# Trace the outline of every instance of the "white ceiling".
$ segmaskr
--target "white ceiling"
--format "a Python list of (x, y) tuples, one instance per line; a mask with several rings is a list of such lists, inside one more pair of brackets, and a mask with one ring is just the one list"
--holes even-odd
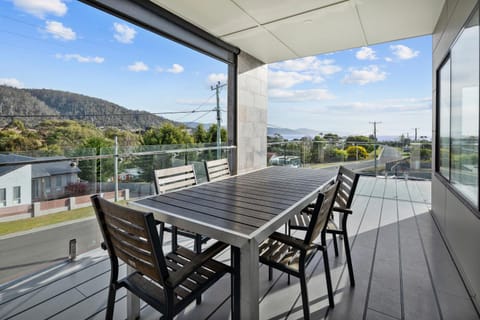
[(263, 61), (268, 63), (314, 55), (429, 34), (433, 32), (445, 0), (151, 0), (151, 1), (197, 26)]

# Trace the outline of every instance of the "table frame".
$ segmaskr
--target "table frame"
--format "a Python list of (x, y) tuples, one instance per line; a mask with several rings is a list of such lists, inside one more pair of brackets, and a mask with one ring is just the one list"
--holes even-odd
[[(129, 206), (145, 211), (153, 212), (156, 219), (224, 242), (232, 246), (232, 265), (235, 269), (232, 280), (232, 319), (259, 319), (259, 310), (258, 306), (259, 294), (259, 244), (288, 221), (293, 215), (314, 200), (323, 187), (332, 179), (331, 173), (320, 170), (290, 168), (286, 167), (270, 167), (226, 179), (188, 188), (171, 194), (171, 198), (162, 198), (170, 194), (152, 196), (131, 202)], [(195, 199), (182, 201), (177, 200), (199, 191), (213, 192), (215, 188), (223, 191), (225, 187), (231, 191), (225, 193), (227, 197), (231, 196), (232, 202), (237, 203), (237, 198), (245, 196), (248, 201), (267, 201), (262, 199), (277, 199), (283, 203), (274, 206), (280, 208), (277, 214), (270, 215), (271, 219), (263, 221), (256, 221), (254, 216), (244, 217), (241, 212), (255, 213), (253, 207), (242, 202), (238, 208), (232, 206), (238, 213), (225, 212), (225, 217), (234, 218), (240, 217), (253, 223), (258, 223), (258, 226), (246, 226), (244, 231), (241, 223), (234, 222), (229, 224), (238, 230), (213, 224), (204, 220), (202, 215), (189, 215), (190, 206), (197, 206)], [(139, 314), (138, 303), (130, 296), (128, 306), (128, 319), (136, 319)], [(176, 210), (170, 203), (180, 204), (184, 203), (187, 207), (182, 210)], [(287, 183), (289, 186), (268, 186), (274, 182), (281, 183)], [(291, 189), (295, 196), (289, 195), (284, 191), (277, 188)], [(255, 192), (268, 192), (270, 196), (256, 196)], [(274, 195), (275, 190), (284, 195)], [(212, 205), (223, 206), (211, 201)], [(154, 201), (160, 201), (157, 207)], [(263, 212), (259, 206), (259, 215)], [(288, 199), (279, 199), (284, 196)], [(210, 209), (216, 212), (217, 208)], [(198, 200), (199, 202), (208, 203), (204, 201)], [(209, 215), (206, 219), (212, 219)], [(161, 201), (167, 202), (162, 205)]]

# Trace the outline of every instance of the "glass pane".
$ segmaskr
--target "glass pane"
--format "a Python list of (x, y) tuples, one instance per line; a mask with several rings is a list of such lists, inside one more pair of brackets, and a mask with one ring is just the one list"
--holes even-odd
[(473, 203), (478, 206), (478, 150), (479, 116), (479, 47), (478, 12), (475, 16), (463, 31), (454, 45), (451, 52), (452, 67), (452, 90), (451, 137), (452, 141), (451, 170), (451, 181), (454, 187)]
[(446, 179), (450, 179), (450, 68), (450, 59), (448, 59), (442, 67), (440, 71), (438, 80), (439, 86), (439, 157), (439, 171)]

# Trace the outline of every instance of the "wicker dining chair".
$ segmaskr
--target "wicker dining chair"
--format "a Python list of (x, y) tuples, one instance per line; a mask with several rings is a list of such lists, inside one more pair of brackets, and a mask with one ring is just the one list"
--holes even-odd
[(205, 166), (205, 170), (207, 175), (207, 180), (210, 181), (215, 181), (227, 178), (231, 175), (228, 159), (225, 158), (217, 160), (207, 161), (204, 162)]
[[(326, 233), (332, 234), (335, 253), (338, 257), (338, 247), (336, 235), (340, 235), (343, 239), (350, 281), (351, 286), (355, 286), (355, 282), (352, 263), (347, 227), (347, 218), (352, 212), (351, 207), (360, 175), (342, 166), (340, 166), (336, 179), (340, 183), (339, 190), (335, 199), (335, 205), (332, 212), (333, 214), (330, 218), (326, 227)], [(288, 233), (289, 235), (291, 230), (301, 230), (306, 231), (310, 222), (313, 205), (309, 205), (291, 219), (288, 224)], [(336, 214), (339, 214), (339, 222), (335, 222)]]
[[(112, 203), (94, 194), (91, 198), (104, 240), (104, 245), (108, 251), (111, 265), (111, 270), (106, 313), (105, 319), (113, 319), (116, 291), (121, 288), (125, 288), (163, 314), (164, 319), (171, 319), (185, 308), (225, 274), (232, 271), (230, 267), (212, 258), (228, 247), (227, 245), (218, 241), (199, 255), (183, 247), (178, 247), (176, 251), (164, 255), (161, 244), (161, 240), (156, 228), (157, 224), (152, 213), (146, 213), (138, 211)], [(119, 280), (119, 258), (136, 271)], [(160, 234), (164, 223), (160, 223)]]
[[(283, 233), (275, 232), (265, 241), (259, 247), (260, 256), (259, 258), (260, 262), (269, 266), (269, 281), (272, 277), (272, 267), (300, 279), (304, 319), (310, 319), (309, 302), (308, 297), (306, 275), (306, 267), (311, 261), (317, 251), (322, 250), (323, 256), (324, 266), (327, 286), (329, 305), (332, 309), (334, 306), (333, 291), (331, 280), (326, 241), (325, 229), (334, 204), (334, 200), (338, 190), (339, 183), (337, 182), (328, 188), (325, 192), (318, 195), (316, 203), (311, 215), (310, 223), (304, 238), (302, 239), (287, 235)], [(321, 239), (321, 244), (317, 244), (313, 242), (319, 235)]]
[[(197, 180), (194, 166), (192, 164), (177, 167), (154, 170), (155, 187), (157, 194), (162, 194), (184, 188), (193, 186), (197, 184)], [(194, 239), (194, 244), (195, 252), (200, 253), (202, 244), (206, 243), (209, 239), (208, 237), (175, 227), (176, 226), (165, 226), (164, 230), (172, 233), (172, 251), (174, 251), (178, 245), (178, 235)]]

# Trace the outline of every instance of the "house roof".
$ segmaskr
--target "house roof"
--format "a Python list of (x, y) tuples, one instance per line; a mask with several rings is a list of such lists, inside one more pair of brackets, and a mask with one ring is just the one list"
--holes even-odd
[[(79, 168), (71, 165), (71, 161), (67, 160), (68, 161), (63, 161), (51, 163), (41, 163), (32, 165), (32, 179), (57, 175), (77, 173), (82, 172)], [(38, 160), (45, 160), (49, 159), (51, 160), (58, 159), (62, 159), (66, 157), (61, 156), (56, 157), (45, 157), (35, 158)]]
[[(74, 166), (72, 168), (70, 160), (51, 163), (42, 163), (32, 164), (32, 178), (37, 178), (51, 176), (55, 175), (77, 173), (81, 171), (78, 167)], [(67, 159), (63, 156), (51, 157), (31, 157), (14, 154), (0, 154), (0, 163), (24, 162), (28, 161), (41, 160), (52, 160)], [(16, 165), (0, 166), (0, 176), (15, 170), (25, 165), (19, 164), (21, 165)]]
[[(33, 159), (33, 158), (25, 156), (23, 156), (15, 154), (0, 154), (0, 163), (7, 163), (24, 161), (28, 161)], [(2, 176), (24, 166), (25, 165), (9, 165), (5, 166), (0, 166), (0, 176)]]
[(154, 3), (226, 42), (235, 46), (264, 62), (269, 63), (381, 43), (424, 35), (432, 34), (446, 0), (274, 0), (209, 0), (195, 1), (149, 0)]

